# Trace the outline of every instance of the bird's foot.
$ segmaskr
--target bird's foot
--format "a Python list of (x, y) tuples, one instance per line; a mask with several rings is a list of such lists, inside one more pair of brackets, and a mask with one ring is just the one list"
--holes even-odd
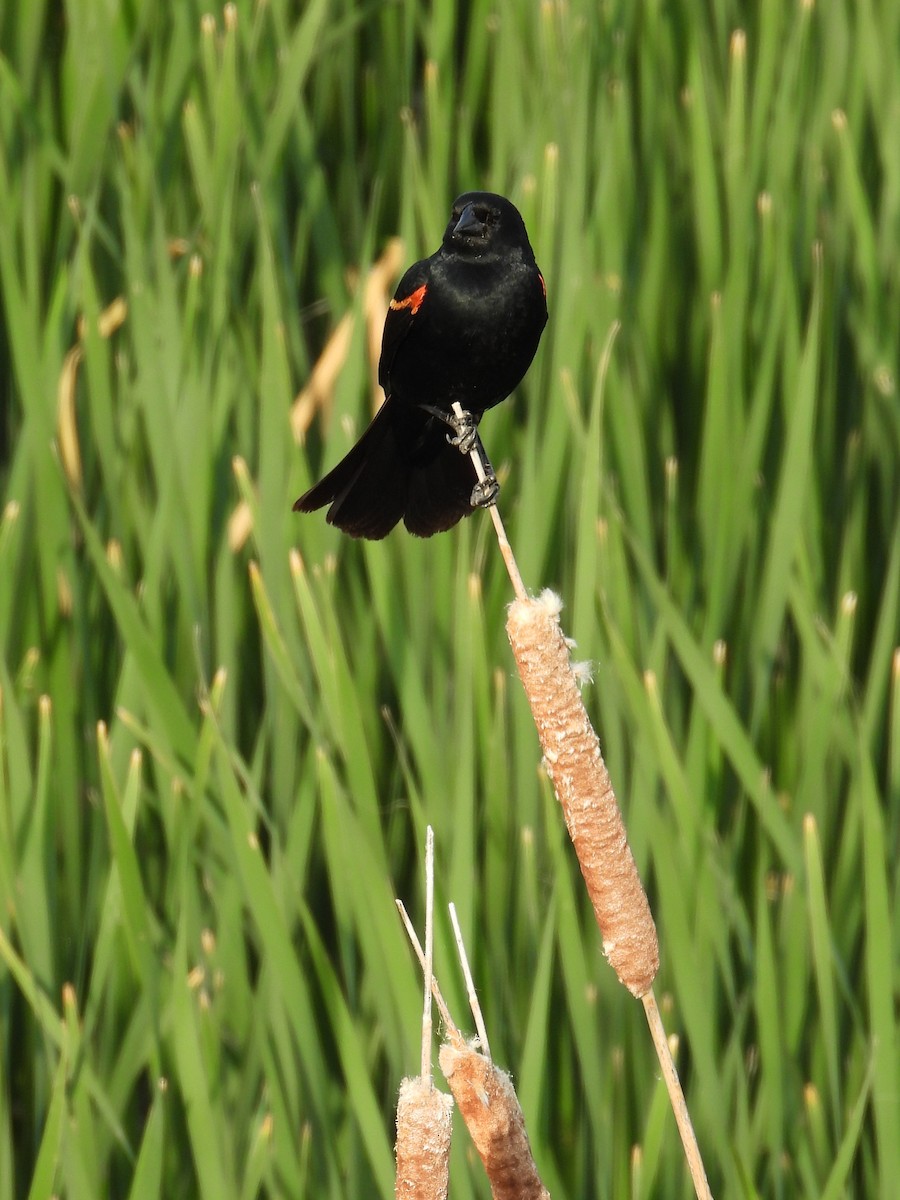
[(474, 508), (486, 508), (494, 505), (500, 490), (500, 484), (492, 470), (489, 475), (475, 485), (470, 496), (470, 505)]
[(476, 474), (480, 477), (470, 494), (470, 505), (474, 508), (483, 508), (493, 506), (501, 488), (492, 466), (486, 454), (478, 432), (477, 421), (473, 414), (456, 405), (457, 411), (451, 412), (426, 405), (421, 405), (424, 410), (451, 427), (454, 433), (446, 435), (448, 443), (465, 455), (475, 455), (478, 459)]
[(457, 414), (452, 412), (446, 418), (453, 431), (452, 435), (448, 434), (447, 439), (449, 444), (459, 449), (461, 453), (465, 455), (470, 454), (476, 443), (478, 437), (477, 430), (477, 422), (471, 413), (464, 410)]
[(460, 409), (460, 413), (452, 412), (429, 405), (422, 404), (422, 409), (451, 428), (454, 433), (446, 435), (449, 444), (459, 449), (464, 456), (470, 454), (476, 444), (478, 438), (477, 429), (477, 421), (473, 414), (465, 410)]

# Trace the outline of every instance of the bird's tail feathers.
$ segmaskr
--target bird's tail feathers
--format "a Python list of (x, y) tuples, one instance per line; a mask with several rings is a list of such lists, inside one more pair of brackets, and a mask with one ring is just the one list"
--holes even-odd
[(400, 520), (404, 512), (406, 466), (403, 460), (392, 418), (391, 400), (387, 399), (359, 440), (342, 460), (321, 480), (295, 502), (294, 511), (310, 512), (330, 504), (326, 520), (351, 536), (376, 540), (384, 537)]
[(441, 445), (432, 461), (423, 466), (413, 466), (410, 473), (404, 522), (409, 532), (417, 536), (425, 537), (448, 530), (472, 512), (470, 497), (477, 478), (468, 457), (446, 442), (446, 435), (441, 432)]
[(449, 529), (471, 512), (470, 498), (476, 475), (467, 457), (446, 442), (446, 430), (435, 418), (418, 409), (408, 407), (389, 397), (349, 453), (321, 480), (294, 502), (294, 511), (310, 512), (330, 504), (326, 520), (349, 535), (374, 540), (382, 539), (402, 519), (410, 533), (423, 538)]

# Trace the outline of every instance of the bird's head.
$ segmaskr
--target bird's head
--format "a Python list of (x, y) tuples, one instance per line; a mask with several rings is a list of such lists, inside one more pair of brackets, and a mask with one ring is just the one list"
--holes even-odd
[(517, 208), (503, 196), (486, 192), (468, 192), (458, 197), (453, 205), (449, 222), (442, 242), (445, 249), (468, 256), (479, 258), (526, 247), (530, 248), (523, 220)]

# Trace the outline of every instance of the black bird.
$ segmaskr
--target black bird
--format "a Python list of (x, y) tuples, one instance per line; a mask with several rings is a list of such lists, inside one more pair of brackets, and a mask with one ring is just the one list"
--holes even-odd
[[(479, 489), (474, 467), (466, 451), (477, 442), (477, 426), (484, 412), (509, 396), (531, 365), (547, 318), (546, 292), (521, 215), (508, 199), (491, 193), (469, 192), (456, 199), (440, 250), (407, 269), (390, 304), (384, 329), (378, 376), (387, 398), (355, 446), (326, 476), (296, 501), (294, 511), (310, 512), (330, 504), (326, 520), (353, 537), (381, 539), (402, 519), (409, 532), (424, 538), (452, 527), (476, 505), (490, 503), (498, 490), (491, 471), (487, 485)], [(465, 411), (461, 421), (453, 414), (454, 401)]]

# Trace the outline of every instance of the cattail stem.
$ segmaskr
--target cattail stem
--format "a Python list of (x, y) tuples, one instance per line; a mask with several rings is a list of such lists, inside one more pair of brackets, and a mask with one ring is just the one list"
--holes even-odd
[(489, 509), (494, 525), (500, 550), (503, 557), (517, 600), (525, 601), (528, 597), (521, 575), (504, 527), (497, 505), (493, 504)]
[[(528, 597), (496, 503), (492, 503), (489, 507), (499, 545), (516, 597), (523, 600)], [(480, 442), (477, 441), (470, 454), (479, 484), (483, 483), (486, 477), (480, 451)], [(452, 406), (456, 416), (461, 418), (464, 414), (461, 404), (454, 402)]]
[[(548, 771), (563, 812), (602, 935), (604, 951), (622, 983), (642, 1000), (698, 1200), (713, 1200), (697, 1141), (652, 989), (660, 959), (655, 924), (628, 844), (623, 822), (596, 735), (588, 717), (569, 658), (569, 646), (559, 626), (560, 600), (547, 591), (537, 600), (528, 597), (495, 505), (491, 509), (499, 544), (517, 597), (509, 611), (507, 632), (532, 711)], [(441, 1065), (447, 1075), (442, 1050)]]
[(692, 1122), (653, 992), (652, 987), (641, 998), (667, 1089), (688, 1165), (698, 1200), (712, 1200), (712, 1196)]
[[(408, 937), (424, 972), (426, 966), (426, 958), (417, 935), (402, 901), (395, 898), (395, 903)], [(431, 982), (431, 991), (445, 1026), (454, 1036), (461, 1037), (453, 1021), (447, 1005), (442, 995), (436, 978), (432, 975)]]
[(433, 950), (434, 833), (429, 824), (426, 835), (426, 947), (423, 958), (424, 994), (422, 1029), (421, 1073), (419, 1077), (404, 1079), (401, 1084), (397, 1109), (397, 1124), (395, 1200), (446, 1200), (449, 1189), (449, 1167), (453, 1102), (450, 1096), (438, 1092), (433, 1086), (431, 1068)]
[[(481, 1054), (463, 1039), (446, 1008), (430, 969), (430, 964), (399, 898), (395, 902), (445, 1021), (448, 1039), (440, 1050), (439, 1061), (486, 1170), (494, 1200), (551, 1200), (538, 1175), (526, 1131), (523, 1114), (509, 1077), (492, 1063), (489, 1052)], [(402, 1082), (398, 1110), (396, 1198), (414, 1200), (447, 1197), (451, 1099), (436, 1093), (424, 1076)], [(487, 1048), (487, 1035), (455, 909), (451, 903), (451, 915), (470, 1000), (483, 1047)], [(433, 833), (429, 825), (427, 837), (427, 861), (433, 861)], [(427, 921), (431, 924), (429, 905)]]
[(433, 907), (434, 885), (434, 834), (432, 826), (428, 824), (426, 832), (426, 916), (425, 961), (423, 971), (423, 983), (424, 987), (421, 1053), (421, 1077), (431, 1080), (432, 1003), (433, 967)]
[(481, 1049), (489, 1059), (491, 1054), (487, 1031), (480, 1003), (475, 986), (462, 935), (455, 904), (451, 902), (449, 906), (449, 910), (457, 946), (458, 955), (466, 986), (470, 1008), (475, 1024)]

